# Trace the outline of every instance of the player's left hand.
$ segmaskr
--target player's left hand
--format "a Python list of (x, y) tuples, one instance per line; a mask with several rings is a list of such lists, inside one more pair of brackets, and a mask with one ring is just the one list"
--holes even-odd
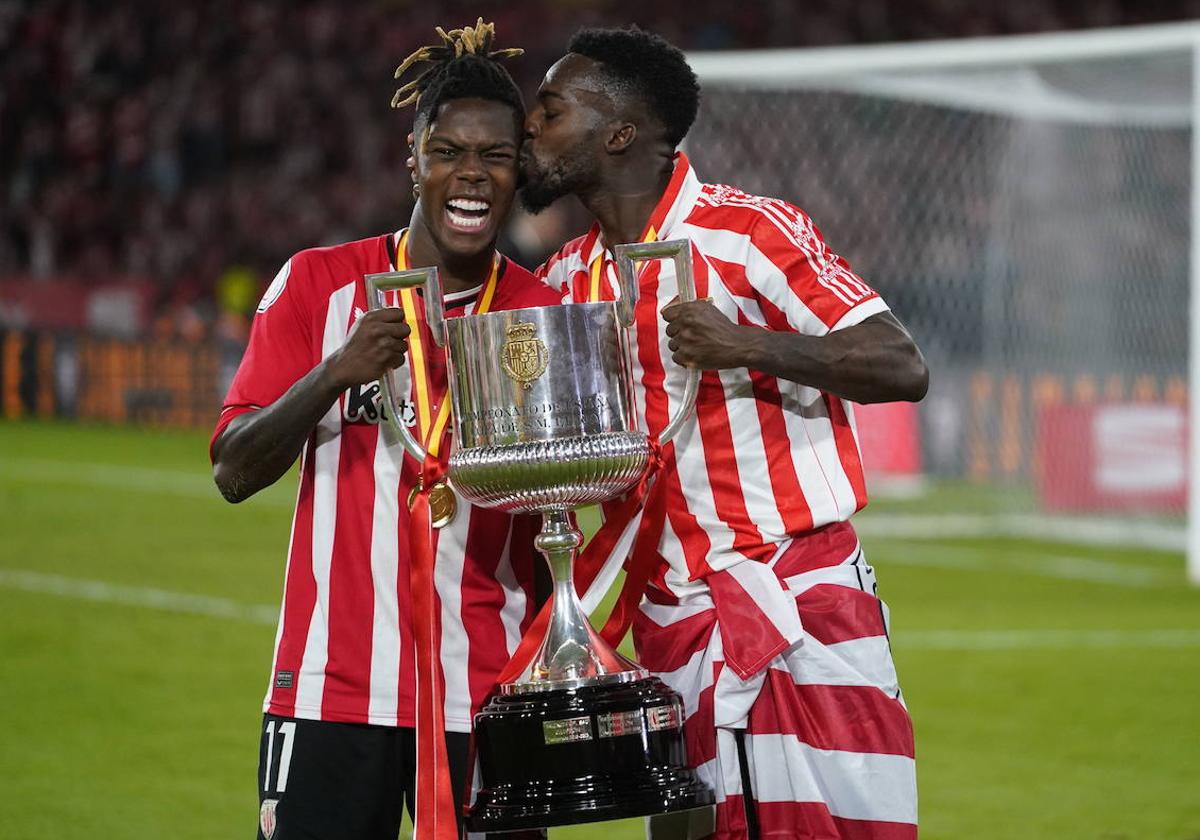
[(746, 366), (740, 352), (745, 343), (744, 329), (733, 323), (707, 299), (684, 303), (674, 301), (662, 310), (662, 315), (667, 324), (666, 331), (673, 360), (681, 366), (705, 370), (733, 368)]

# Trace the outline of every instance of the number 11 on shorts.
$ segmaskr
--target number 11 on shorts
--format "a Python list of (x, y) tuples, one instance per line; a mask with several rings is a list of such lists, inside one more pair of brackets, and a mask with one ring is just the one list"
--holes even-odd
[(263, 789), (265, 793), (272, 790), (270, 783), (273, 759), (275, 752), (275, 737), (277, 731), (281, 741), (281, 746), (276, 780), (274, 788), (275, 793), (283, 793), (286, 789), (293, 748), (293, 744), (296, 725), (295, 721), (282, 721), (268, 720), (266, 725), (265, 734), (267, 740), (263, 779)]

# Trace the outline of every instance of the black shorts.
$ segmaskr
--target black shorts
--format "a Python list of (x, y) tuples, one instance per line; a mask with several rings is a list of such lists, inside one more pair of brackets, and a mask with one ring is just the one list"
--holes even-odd
[[(397, 840), (404, 806), (414, 813), (416, 744), (415, 729), (305, 720), (265, 715), (260, 746), (258, 782), (260, 807), (258, 840), (294, 840), (299, 837), (332, 840)], [(466, 781), (469, 741), (468, 734), (448, 732), (446, 736), (451, 781), (458, 813)]]

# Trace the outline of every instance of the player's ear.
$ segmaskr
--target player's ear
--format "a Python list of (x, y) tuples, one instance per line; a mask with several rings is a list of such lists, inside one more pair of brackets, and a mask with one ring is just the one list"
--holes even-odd
[(613, 128), (608, 137), (605, 146), (607, 153), (616, 155), (624, 153), (631, 147), (637, 136), (637, 127), (631, 123), (620, 123)]

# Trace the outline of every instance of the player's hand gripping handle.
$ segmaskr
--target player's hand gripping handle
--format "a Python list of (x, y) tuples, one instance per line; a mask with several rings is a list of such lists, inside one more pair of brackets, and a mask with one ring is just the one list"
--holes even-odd
[[(368, 307), (370, 311), (386, 308), (384, 293), (401, 289), (423, 287), (427, 322), (430, 327), (434, 341), (440, 346), (445, 346), (445, 328), (443, 314), (443, 296), (438, 272), (434, 266), (400, 271), (364, 275)], [(401, 418), (396, 392), (394, 370), (385, 370), (379, 381), (384, 400), (386, 419), (398, 436), (405, 450), (420, 463), (424, 462), (427, 455), (426, 450), (411, 432)]]
[[(635, 307), (639, 297), (639, 288), (635, 266), (635, 261), (669, 258), (673, 260), (679, 292), (678, 299), (681, 303), (696, 301), (696, 295), (691, 256), (691, 243), (686, 239), (670, 240), (616, 245), (614, 251), (617, 263), (620, 287), (620, 299), (616, 302), (618, 319), (627, 328), (633, 325)], [(681, 407), (669, 421), (659, 436), (659, 444), (664, 445), (674, 437), (693, 411), (698, 391), (700, 371), (694, 368), (688, 368)]]

